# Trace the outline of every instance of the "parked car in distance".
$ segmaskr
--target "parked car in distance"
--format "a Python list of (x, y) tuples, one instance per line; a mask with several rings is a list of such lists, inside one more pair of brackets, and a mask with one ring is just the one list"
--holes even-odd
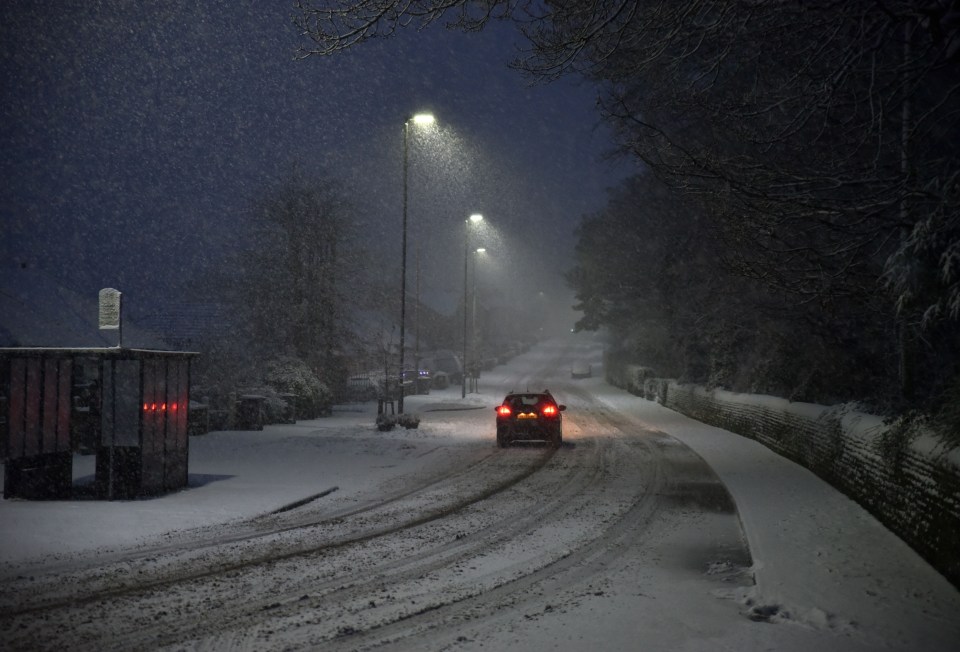
[[(462, 368), (462, 362), (457, 354), (449, 350), (439, 350), (432, 352), (423, 354), (419, 359), (420, 368), (429, 371), (434, 377), (438, 377), (442, 376), (449, 384), (458, 384), (461, 382)], [(439, 384), (434, 386), (438, 389), (443, 389)]]
[(432, 381), (432, 388), (442, 390), (450, 386), (450, 379), (448, 373), (441, 371), (431, 373)]
[(404, 391), (404, 395), (414, 394), (429, 394), (432, 382), (431, 375), (428, 370), (422, 369), (418, 371), (412, 369), (408, 369), (403, 371), (401, 375)]
[(592, 366), (588, 363), (581, 361), (575, 361), (571, 367), (571, 379), (580, 379), (592, 377)]
[(502, 448), (515, 441), (534, 440), (543, 440), (556, 447), (562, 444), (562, 412), (566, 410), (566, 406), (557, 402), (547, 389), (542, 392), (513, 392), (507, 395), (501, 404), (496, 407), (496, 431), (497, 445)]

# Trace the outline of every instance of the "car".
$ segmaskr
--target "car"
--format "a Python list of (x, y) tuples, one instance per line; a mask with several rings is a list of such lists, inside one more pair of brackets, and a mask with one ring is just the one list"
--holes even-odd
[(497, 445), (502, 448), (516, 441), (531, 440), (543, 440), (556, 447), (562, 445), (562, 412), (566, 411), (566, 406), (557, 402), (548, 389), (541, 392), (512, 392), (506, 395), (502, 403), (496, 407), (496, 435)]
[(590, 378), (592, 375), (592, 366), (588, 363), (581, 361), (575, 361), (571, 367), (571, 379), (577, 379)]
[[(435, 379), (440, 378), (440, 383), (446, 382), (448, 384), (460, 384), (462, 377), (462, 363), (459, 356), (451, 350), (439, 350), (421, 355), (419, 362), (421, 369), (429, 370)], [(435, 383), (434, 387), (438, 389), (443, 389), (447, 385), (441, 386)]]
[(432, 382), (430, 371), (421, 368), (418, 372), (412, 369), (407, 369), (402, 372), (402, 384), (404, 388), (404, 395), (415, 394), (429, 394)]
[(449, 374), (442, 371), (437, 371), (432, 374), (432, 388), (440, 390), (448, 388), (450, 384)]

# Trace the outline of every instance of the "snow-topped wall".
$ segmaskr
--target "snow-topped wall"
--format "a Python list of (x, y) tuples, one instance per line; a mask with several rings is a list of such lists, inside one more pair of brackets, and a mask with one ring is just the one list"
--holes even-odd
[(951, 448), (930, 433), (912, 434), (873, 415), (862, 413), (848, 406), (826, 406), (793, 402), (777, 397), (733, 393), (654, 377), (648, 368), (631, 365), (607, 365), (609, 382), (695, 419), (754, 439), (776, 452), (808, 468), (869, 510), (878, 520), (909, 544), (954, 584), (960, 588), (960, 448)]

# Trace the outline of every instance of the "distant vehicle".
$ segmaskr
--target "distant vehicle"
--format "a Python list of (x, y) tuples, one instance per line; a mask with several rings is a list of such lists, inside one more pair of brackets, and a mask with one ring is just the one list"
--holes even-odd
[(347, 402), (362, 402), (374, 400), (378, 398), (379, 390), (378, 384), (369, 376), (353, 376), (347, 380), (345, 392), (345, 398)]
[(407, 369), (402, 372), (402, 383), (405, 395), (414, 393), (419, 394), (429, 394), (431, 388), (432, 382), (431, 374), (429, 370), (423, 369), (416, 371), (412, 369)]
[(435, 389), (442, 390), (447, 388), (450, 384), (449, 374), (442, 371), (432, 373), (432, 387)]
[(571, 367), (571, 378), (578, 379), (588, 378), (592, 377), (592, 366), (588, 363), (580, 361), (575, 361)]
[(420, 356), (419, 363), (421, 368), (430, 371), (434, 378), (438, 378), (442, 379), (439, 383), (435, 384), (436, 389), (441, 389), (445, 388), (444, 381), (448, 384), (457, 384), (461, 382), (462, 372), (463, 366), (459, 356), (451, 350), (439, 350)]
[(557, 402), (548, 390), (537, 393), (511, 393), (506, 396), (501, 404), (496, 409), (497, 445), (504, 448), (514, 441), (531, 440), (543, 440), (556, 447), (562, 444), (562, 412), (566, 410), (566, 406)]

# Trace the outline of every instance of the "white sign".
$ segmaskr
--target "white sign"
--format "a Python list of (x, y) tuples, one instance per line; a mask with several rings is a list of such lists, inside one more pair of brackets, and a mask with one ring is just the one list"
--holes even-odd
[(115, 330), (120, 328), (121, 310), (120, 311), (121, 299), (121, 292), (113, 288), (105, 288), (100, 290), (99, 295), (99, 328), (102, 330)]

